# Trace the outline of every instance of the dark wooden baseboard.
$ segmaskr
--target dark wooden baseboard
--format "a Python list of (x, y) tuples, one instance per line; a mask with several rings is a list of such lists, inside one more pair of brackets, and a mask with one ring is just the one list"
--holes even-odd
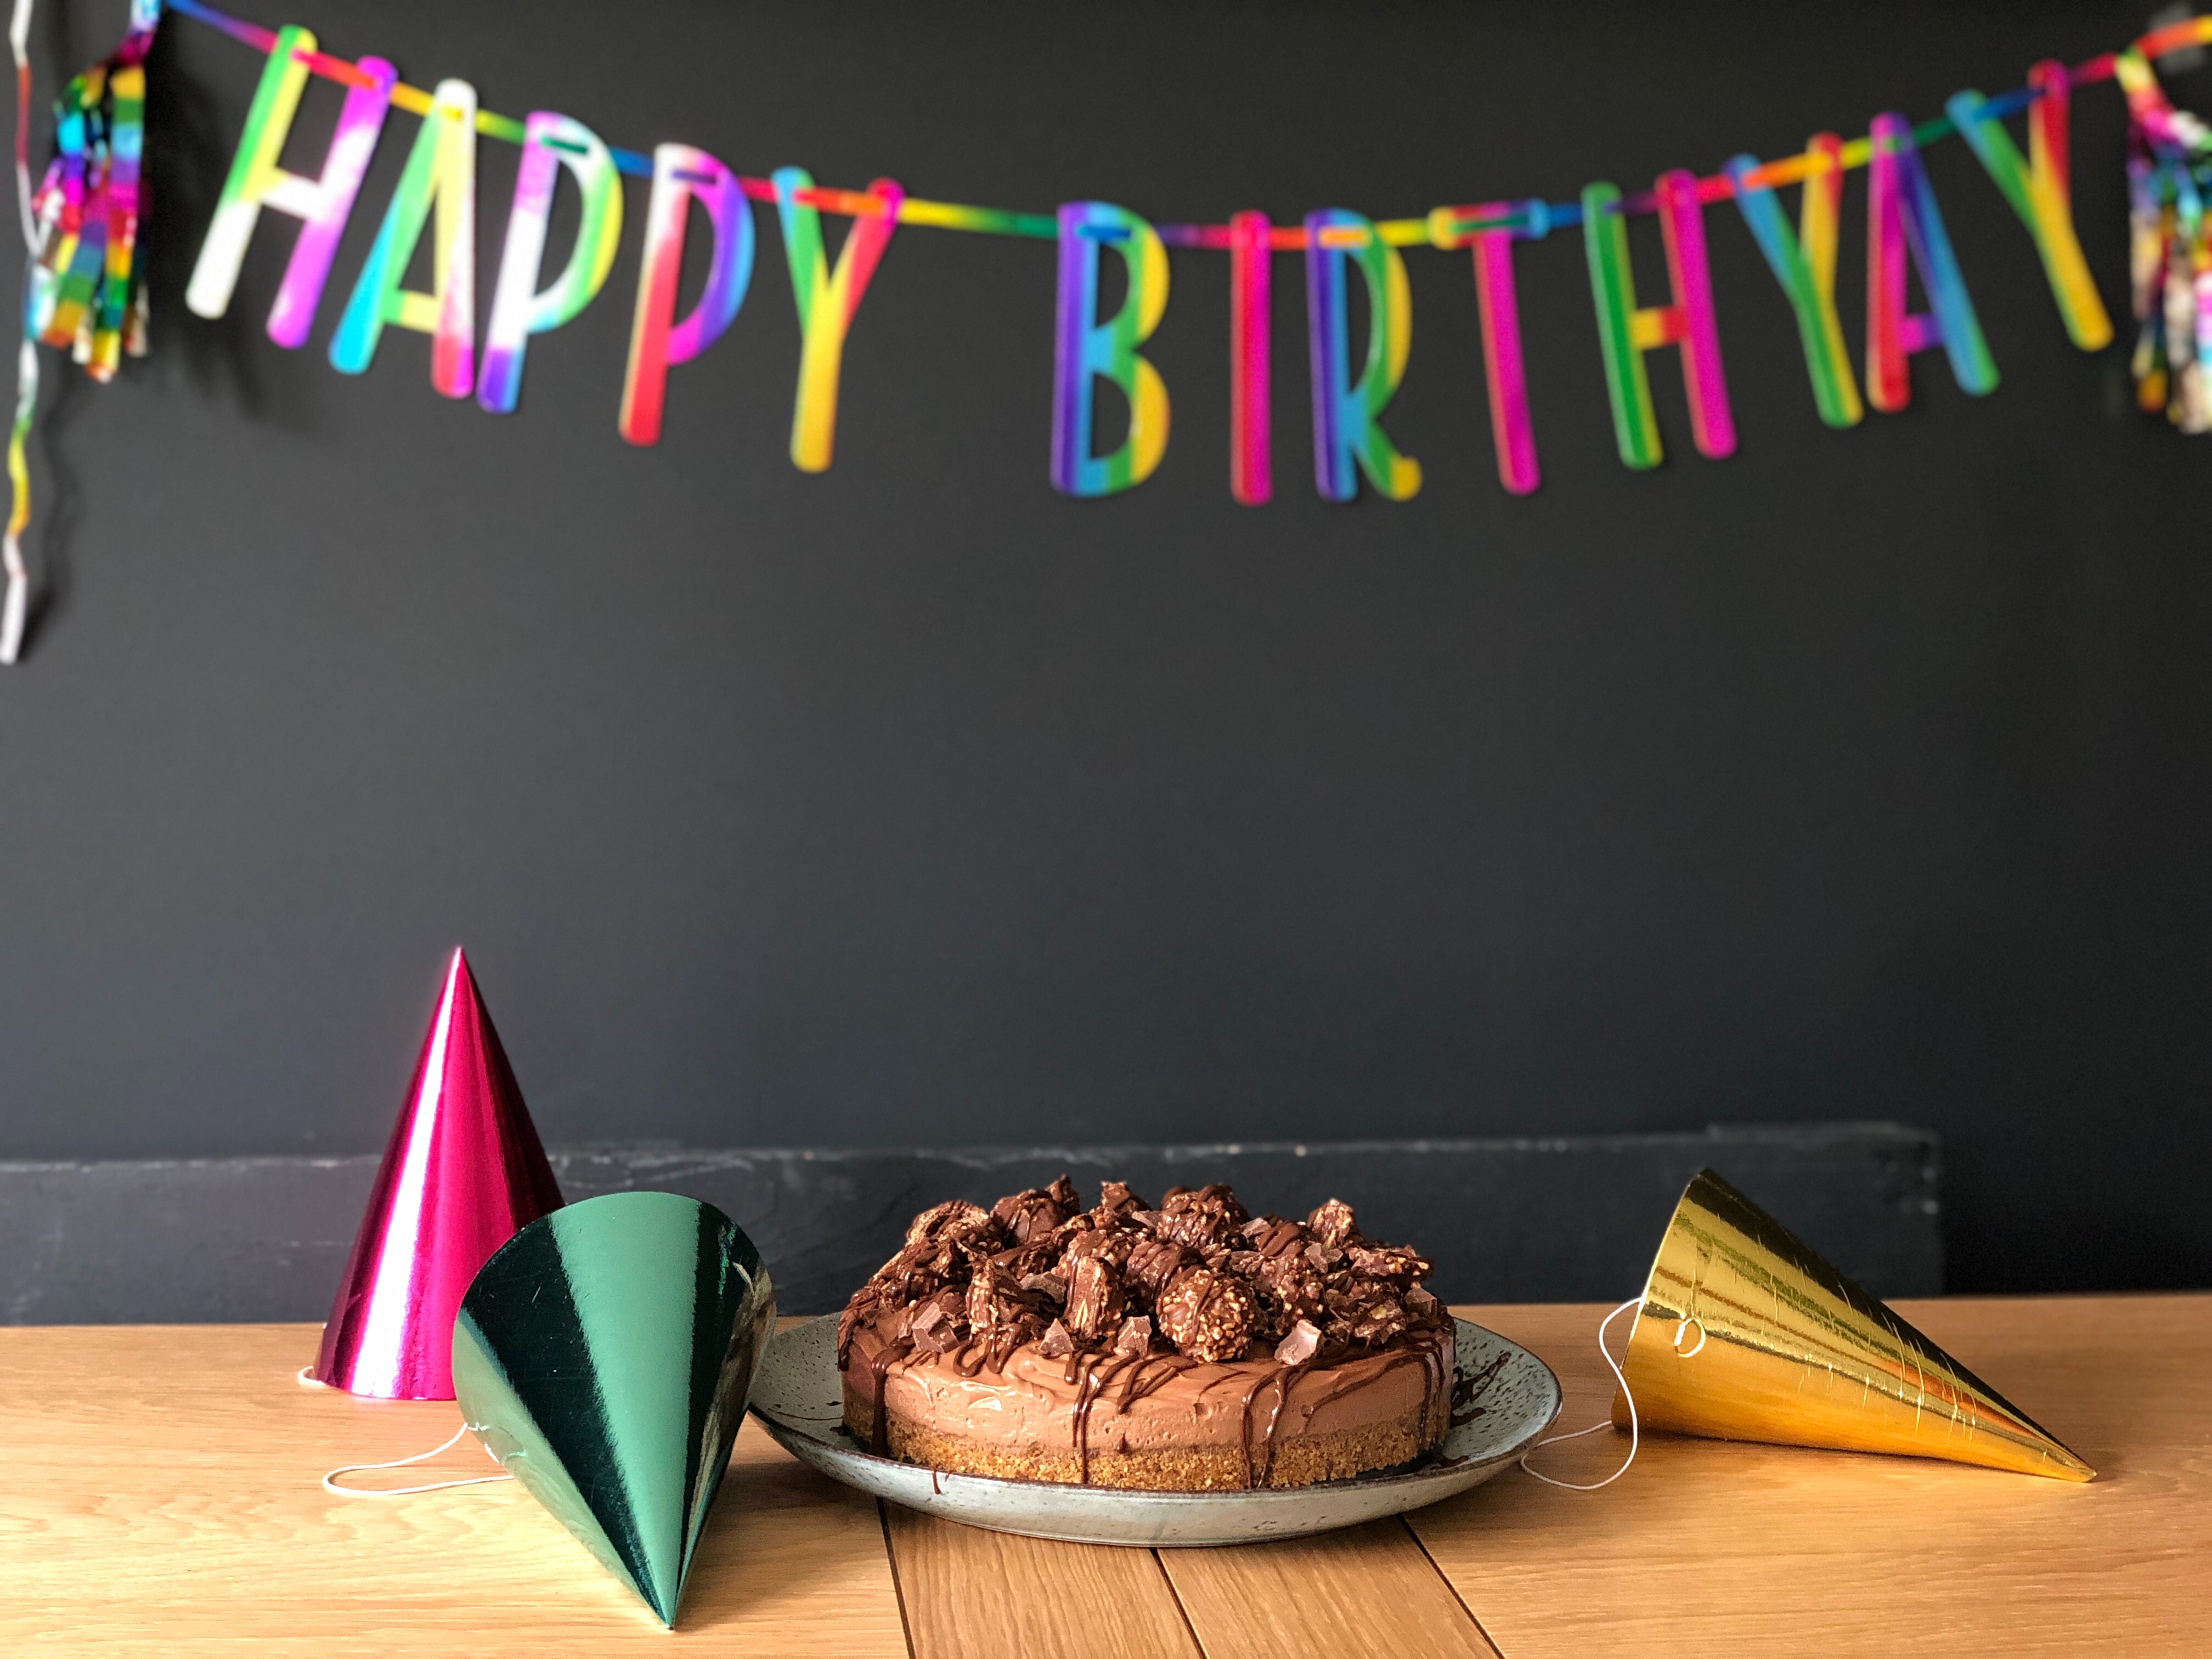
[[(1710, 1164), (1879, 1296), (1931, 1294), (1943, 1288), (1936, 1135), (1891, 1124), (1715, 1128), (1694, 1133), (1520, 1139), (902, 1151), (693, 1149), (654, 1145), (553, 1149), (554, 1168), (568, 1200), (635, 1188), (676, 1191), (715, 1203), (750, 1231), (770, 1267), (785, 1313), (831, 1311), (894, 1249), (915, 1211), (956, 1195), (982, 1202), (1069, 1171), (1089, 1196), (1101, 1178), (1121, 1178), (1153, 1200), (1169, 1186), (1229, 1180), (1254, 1208), (1298, 1216), (1331, 1195), (1346, 1199), (1373, 1236), (1415, 1243), (1438, 1263), (1431, 1287), (1449, 1301), (1615, 1300), (1638, 1292), (1673, 1205), (1691, 1173)], [(376, 1164), (374, 1157), (0, 1164), (0, 1323), (296, 1321), (325, 1317)]]

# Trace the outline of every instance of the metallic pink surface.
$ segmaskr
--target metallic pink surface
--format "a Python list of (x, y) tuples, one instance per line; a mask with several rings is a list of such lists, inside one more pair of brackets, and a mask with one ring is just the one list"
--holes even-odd
[(495, 1030), (462, 952), (457, 948), (410, 1089), (380, 1170), (323, 1338), (314, 1378), (357, 1395), (386, 1398), (452, 1399), (451, 1334), (464, 1293), (488, 1257), (521, 1227), (562, 1205), (562, 1200)]

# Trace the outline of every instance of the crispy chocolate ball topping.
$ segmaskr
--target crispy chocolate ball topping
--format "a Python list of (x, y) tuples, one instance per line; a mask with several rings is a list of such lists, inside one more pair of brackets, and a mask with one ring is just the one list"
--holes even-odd
[(1302, 1222), (1267, 1215), (1255, 1219), (1224, 1184), (1170, 1189), (1156, 1210), (1121, 1182), (1105, 1182), (1098, 1206), (1087, 1212), (1065, 1175), (1047, 1187), (1008, 1195), (990, 1210), (957, 1200), (917, 1215), (899, 1252), (854, 1294), (839, 1322), (839, 1364), (847, 1363), (854, 1332), (865, 1322), (925, 1353), (981, 1352), (994, 1367), (1024, 1343), (1038, 1342), (1052, 1358), (1080, 1352), (1177, 1352), (1207, 1364), (1268, 1355), (1323, 1363), (1390, 1346), (1409, 1332), (1443, 1328), (1449, 1316), (1421, 1285), (1432, 1264), (1415, 1250), (1364, 1239), (1349, 1206), (1331, 1199)]

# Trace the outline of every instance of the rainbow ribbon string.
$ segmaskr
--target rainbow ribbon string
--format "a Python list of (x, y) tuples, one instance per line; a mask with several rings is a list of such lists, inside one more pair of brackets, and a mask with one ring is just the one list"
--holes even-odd
[[(893, 215), (897, 223), (1054, 240), (1060, 234), (1056, 214), (1021, 212), (904, 197), (895, 201), (869, 192), (809, 186), (797, 193), (799, 203), (836, 214), (874, 217)], [(1487, 212), (1443, 208), (1421, 217), (1376, 221), (1373, 232), (1389, 246), (1458, 248), (1477, 232), (1501, 229), (1527, 234), (1523, 210), (1495, 204)], [(1801, 183), (1835, 166), (1850, 171), (1870, 165), (1874, 146), (1870, 137), (1842, 143), (1832, 155), (1812, 149), (1752, 167), (1746, 183), (1769, 189)], [(275, 50), (280, 32), (234, 18), (198, 0), (169, 0), (167, 8), (264, 53)], [(2147, 60), (2196, 45), (2212, 44), (2212, 15), (2188, 20), (2147, 33), (2127, 50)], [(1235, 246), (1233, 224), (1163, 224), (1153, 227), (1166, 247), (1231, 251)], [(297, 54), (309, 71), (349, 87), (370, 84), (373, 72), (316, 49)], [(1978, 102), (1972, 114), (1979, 125), (2027, 111), (2045, 93), (2033, 83)], [(526, 138), (525, 122), (480, 109), (474, 116), (476, 130), (485, 137), (520, 144)], [(2114, 79), (2119, 53), (2104, 53), (2066, 72), (2072, 86)], [(1737, 179), (1726, 171), (1695, 179), (1698, 202), (1707, 204), (1731, 199), (1738, 191)], [(1911, 141), (1922, 148), (1962, 131), (1953, 112), (1912, 126)], [(1269, 227), (1267, 244), (1275, 252), (1301, 252), (1310, 246), (1308, 226)], [(419, 117), (432, 112), (434, 95), (402, 82), (391, 88), (392, 104)], [(651, 179), (653, 160), (645, 153), (609, 145), (613, 165), (622, 173)], [(1583, 206), (1578, 202), (1543, 204), (1551, 228), (1579, 225)], [(1626, 195), (1618, 210), (1631, 216), (1657, 214), (1662, 207), (1656, 190)], [(750, 198), (773, 204), (779, 198), (772, 179), (739, 174), (738, 183)]]

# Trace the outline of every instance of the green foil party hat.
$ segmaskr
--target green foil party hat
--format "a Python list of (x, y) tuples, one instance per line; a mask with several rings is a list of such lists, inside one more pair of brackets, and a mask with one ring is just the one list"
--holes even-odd
[(751, 1240), (723, 1213), (695, 1200), (659, 1193), (615, 1193), (574, 1204), (526, 1226), (491, 1257), (470, 1286), (453, 1328), (453, 1370), (456, 1397), (467, 1424), (494, 1457), (668, 1626), (672, 1626), (694, 1554), (741, 1421), (755, 1366), (775, 1319), (773, 1288)]

